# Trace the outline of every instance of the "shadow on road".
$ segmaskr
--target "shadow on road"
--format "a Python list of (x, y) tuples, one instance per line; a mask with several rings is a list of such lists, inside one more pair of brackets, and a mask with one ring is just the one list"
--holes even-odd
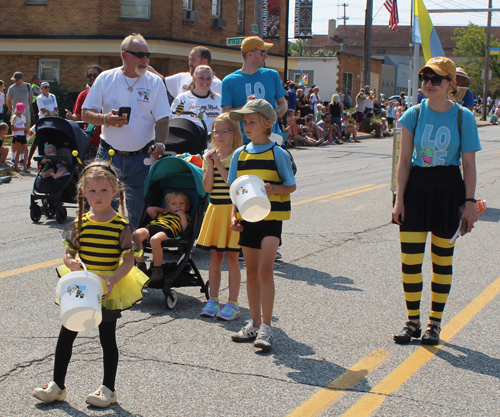
[(478, 217), (478, 221), (499, 222), (500, 222), (500, 209), (494, 208), (488, 208)]
[[(95, 414), (94, 413), (88, 414), (73, 407), (67, 402), (63, 401), (64, 402), (44, 403), (40, 403), (35, 406), (38, 410), (45, 412), (49, 412), (51, 410), (58, 410), (62, 411), (66, 413), (72, 417), (88, 417)], [(101, 415), (101, 417), (113, 416), (122, 417), (144, 417), (139, 414), (135, 414), (131, 413), (124, 409), (117, 403), (112, 405), (106, 409), (106, 413)], [(102, 409), (95, 407), (87, 406), (88, 411), (93, 411), (102, 410)]]

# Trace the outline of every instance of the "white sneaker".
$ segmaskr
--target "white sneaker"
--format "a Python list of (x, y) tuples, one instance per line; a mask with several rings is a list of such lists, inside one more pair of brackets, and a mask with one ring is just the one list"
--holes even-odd
[(270, 350), (272, 346), (273, 337), (273, 333), (271, 327), (265, 324), (262, 324), (259, 329), (257, 334), (257, 338), (253, 345), (255, 348), (259, 348), (265, 350)]
[(33, 396), (47, 403), (50, 403), (56, 401), (62, 401), (66, 399), (67, 392), (65, 388), (61, 390), (59, 386), (53, 381), (52, 381), (47, 384), (41, 388), (36, 388), (33, 392)]
[(101, 408), (105, 408), (112, 404), (117, 402), (116, 391), (112, 391), (102, 384), (97, 391), (93, 393), (88, 395), (85, 402), (93, 406)]
[(231, 334), (231, 339), (236, 342), (246, 342), (254, 340), (257, 336), (257, 331), (258, 333), (259, 328), (253, 326), (253, 320), (251, 319), (246, 326), (243, 327), (239, 332), (232, 335)]

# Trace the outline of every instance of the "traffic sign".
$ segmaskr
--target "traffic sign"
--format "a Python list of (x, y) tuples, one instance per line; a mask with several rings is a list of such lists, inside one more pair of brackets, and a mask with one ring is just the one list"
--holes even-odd
[(246, 37), (238, 37), (234, 38), (226, 38), (226, 46), (240, 46), (245, 38)]

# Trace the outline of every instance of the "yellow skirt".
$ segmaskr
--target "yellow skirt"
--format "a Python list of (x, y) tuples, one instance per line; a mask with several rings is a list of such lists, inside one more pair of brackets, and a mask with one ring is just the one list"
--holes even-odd
[(238, 244), (240, 233), (232, 230), (230, 226), (232, 205), (231, 204), (217, 205), (210, 203), (206, 211), (201, 228), (197, 243), (197, 247), (207, 250), (213, 249), (220, 252), (229, 251), (239, 251), (240, 247)]
[[(109, 311), (117, 310), (121, 311), (132, 307), (135, 303), (143, 298), (142, 291), (149, 281), (149, 277), (137, 268), (134, 266), (130, 272), (115, 285), (108, 299), (102, 297), (101, 303), (104, 308)], [(88, 271), (98, 275), (110, 276), (115, 272), (111, 270), (90, 270)], [(62, 265), (56, 268), (60, 278), (71, 271), (68, 267)], [(106, 284), (105, 280), (101, 278), (104, 290), (106, 288)], [(57, 299), (55, 303), (59, 303)]]

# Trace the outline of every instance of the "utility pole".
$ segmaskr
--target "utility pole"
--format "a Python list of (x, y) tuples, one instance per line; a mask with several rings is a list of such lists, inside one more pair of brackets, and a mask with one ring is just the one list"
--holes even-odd
[(341, 4), (341, 5), (344, 9), (344, 16), (340, 19), (344, 21), (344, 28), (343, 45), (343, 49), (344, 53), (346, 51), (347, 43), (346, 25), (346, 21), (350, 18), (346, 16), (346, 7), (350, 6), (349, 5), (345, 3)]
[(490, 52), (491, 25), (492, 13), (491, 14), (492, 5), (492, 0), (489, 0), (489, 7), (487, 23), (486, 38), (485, 64), (484, 69), (484, 79), (483, 102), (483, 120), (486, 121), (487, 119), (487, 99), (489, 78), (490, 68), (489, 69)]
[(284, 68), (284, 81), (288, 80), (288, 60), (289, 42), (289, 38), (288, 34), (289, 30), (289, 1), (287, 0), (286, 3), (286, 12), (285, 33), (285, 47)]
[(366, 6), (365, 21), (364, 51), (364, 85), (370, 85), (371, 58), (371, 50), (372, 28), (373, 4), (373, 0), (367, 0)]

